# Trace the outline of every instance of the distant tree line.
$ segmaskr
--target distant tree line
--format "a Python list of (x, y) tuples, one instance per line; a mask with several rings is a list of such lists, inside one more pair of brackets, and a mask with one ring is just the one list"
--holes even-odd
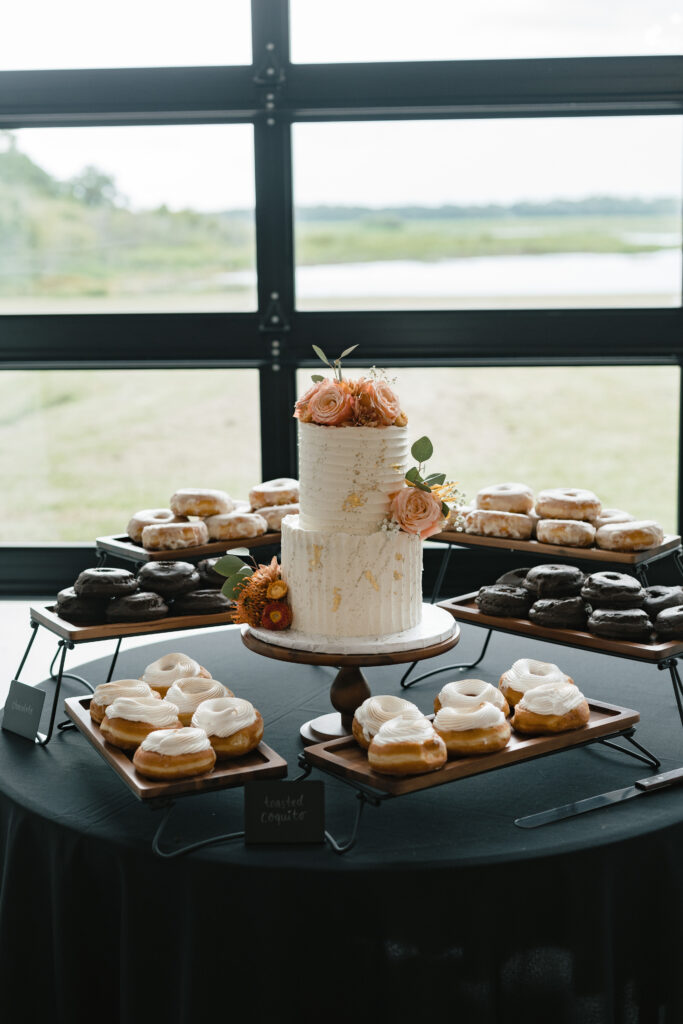
[(648, 199), (609, 196), (605, 195), (573, 200), (560, 198), (538, 203), (525, 201), (506, 204), (461, 205), (444, 204), (437, 207), (408, 205), (374, 208), (358, 206), (321, 205), (297, 207), (297, 217), (303, 221), (348, 221), (371, 217), (385, 219), (395, 217), (404, 220), (415, 220), (477, 218), (531, 217), (598, 215), (664, 215), (679, 214), (681, 210), (680, 200), (674, 197), (667, 197)]

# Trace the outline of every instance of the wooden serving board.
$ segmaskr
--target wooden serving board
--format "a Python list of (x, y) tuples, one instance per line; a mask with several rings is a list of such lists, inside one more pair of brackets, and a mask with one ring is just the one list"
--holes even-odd
[(73, 643), (191, 629), (221, 625), (232, 624), (232, 611), (214, 614), (175, 616), (168, 616), (146, 622), (130, 623), (124, 622), (82, 626), (71, 623), (56, 614), (56, 605), (30, 607), (30, 618), (32, 622), (39, 623), (55, 634)]
[(648, 643), (602, 638), (585, 631), (547, 627), (536, 624), (527, 619), (492, 616), (480, 611), (475, 601), (477, 591), (439, 602), (439, 606), (449, 610), (458, 621), (465, 621), (504, 632), (531, 637), (539, 640), (594, 650), (603, 653), (654, 662), (659, 662), (671, 657), (677, 657), (683, 653), (683, 640), (659, 641)]
[(630, 565), (641, 564), (657, 560), (666, 556), (681, 546), (681, 537), (677, 535), (666, 535), (661, 545), (639, 552), (619, 552), (603, 550), (597, 547), (583, 548), (543, 543), (536, 540), (517, 540), (476, 535), (452, 530), (445, 530), (440, 533), (432, 536), (431, 541), (476, 547), (495, 548), (523, 552), (536, 556), (549, 556), (553, 559), (558, 557), (569, 558), (579, 561), (589, 561)]
[(268, 532), (268, 533), (252, 538), (213, 541), (206, 544), (183, 549), (149, 551), (134, 542), (126, 535), (105, 536), (96, 539), (96, 548), (122, 559), (137, 562), (143, 562), (165, 560), (191, 560), (220, 555), (231, 549), (239, 547), (254, 548), (269, 545), (280, 545), (281, 532)]
[(68, 698), (64, 701), (66, 714), (102, 757), (114, 770), (138, 799), (173, 798), (179, 796), (241, 786), (255, 779), (277, 778), (287, 776), (287, 762), (263, 742), (246, 756), (227, 762), (217, 762), (215, 768), (205, 776), (167, 781), (151, 780), (139, 775), (133, 765), (132, 756), (107, 743), (100, 731), (99, 727), (91, 718), (88, 710), (91, 697)]
[(586, 744), (597, 739), (617, 734), (631, 727), (640, 720), (639, 712), (589, 699), (590, 719), (586, 725), (576, 730), (551, 736), (528, 737), (513, 732), (507, 748), (495, 753), (449, 760), (443, 768), (427, 774), (398, 777), (383, 775), (372, 770), (365, 752), (352, 737), (331, 740), (306, 747), (304, 752), (307, 760), (314, 765), (348, 780), (396, 796), (430, 788), (461, 779)]

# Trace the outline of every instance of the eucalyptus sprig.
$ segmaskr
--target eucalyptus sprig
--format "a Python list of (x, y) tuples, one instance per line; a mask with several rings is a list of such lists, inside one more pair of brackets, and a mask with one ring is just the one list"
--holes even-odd
[[(215, 571), (221, 575), (227, 577), (221, 589), (222, 593), (231, 600), (237, 600), (243, 582), (253, 574), (257, 564), (250, 552), (247, 548), (235, 548), (217, 561), (214, 567)], [(245, 556), (253, 561), (254, 569), (243, 560)]]
[[(341, 361), (356, 349), (359, 346), (356, 344), (344, 350), (337, 359), (331, 362), (321, 348), (315, 344), (312, 347), (317, 356), (333, 371), (336, 379), (342, 382), (342, 376)], [(312, 380), (316, 383), (323, 381), (325, 379), (321, 374), (312, 375)]]
[(426, 435), (414, 442), (411, 448), (411, 454), (418, 464), (416, 467), (411, 467), (405, 474), (406, 481), (412, 486), (429, 493), (436, 492), (436, 497), (441, 499), (442, 514), (447, 517), (451, 510), (442, 497), (450, 497), (452, 492), (456, 493), (453, 485), (446, 485), (446, 474), (440, 473), (432, 473), (425, 476), (425, 464), (431, 457), (433, 453), (433, 444)]

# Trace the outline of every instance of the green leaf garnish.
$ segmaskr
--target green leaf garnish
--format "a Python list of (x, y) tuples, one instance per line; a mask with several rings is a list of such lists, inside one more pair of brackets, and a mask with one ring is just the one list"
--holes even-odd
[(232, 600), (236, 600), (241, 590), (243, 581), (252, 575), (253, 571), (249, 566), (243, 565), (240, 571), (230, 576), (223, 585), (222, 592), (226, 597)]
[(314, 374), (311, 378), (314, 383), (322, 382), (325, 378), (323, 376), (318, 374)]
[(412, 467), (405, 473), (405, 479), (412, 483), (422, 482), (422, 478), (417, 467)]
[(412, 457), (419, 463), (423, 463), (429, 460), (433, 453), (433, 446), (428, 437), (424, 436), (413, 443), (411, 450)]
[(356, 344), (343, 351), (340, 356), (338, 361), (346, 357), (358, 347), (358, 344)]
[[(229, 553), (220, 558), (214, 567), (216, 572), (223, 576), (230, 577), (241, 569), (245, 567), (242, 559), (235, 553)], [(249, 553), (247, 549), (243, 549), (248, 556)]]
[(448, 505), (447, 504), (442, 502), (441, 509), (442, 509), (442, 513), (447, 519), (449, 516), (451, 511)]
[(422, 482), (417, 481), (413, 484), (417, 488), (428, 493), (431, 493), (431, 488)]
[(326, 365), (331, 366), (330, 362), (322, 349), (316, 345), (312, 345), (313, 350), (316, 354)]
[(232, 555), (243, 557), (252, 557), (250, 550), (246, 547), (237, 547), (231, 549), (229, 553)]
[(429, 475), (425, 478), (425, 483), (431, 486), (439, 486), (444, 484), (446, 479), (446, 474), (433, 473)]

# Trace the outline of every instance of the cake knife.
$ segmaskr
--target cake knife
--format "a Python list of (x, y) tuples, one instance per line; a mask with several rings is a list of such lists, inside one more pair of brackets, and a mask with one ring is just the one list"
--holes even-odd
[(569, 818), (596, 809), (609, 806), (671, 786), (683, 783), (683, 767), (664, 773), (653, 775), (637, 781), (631, 786), (597, 795), (531, 815), (515, 819), (514, 824), (521, 828), (532, 828)]

